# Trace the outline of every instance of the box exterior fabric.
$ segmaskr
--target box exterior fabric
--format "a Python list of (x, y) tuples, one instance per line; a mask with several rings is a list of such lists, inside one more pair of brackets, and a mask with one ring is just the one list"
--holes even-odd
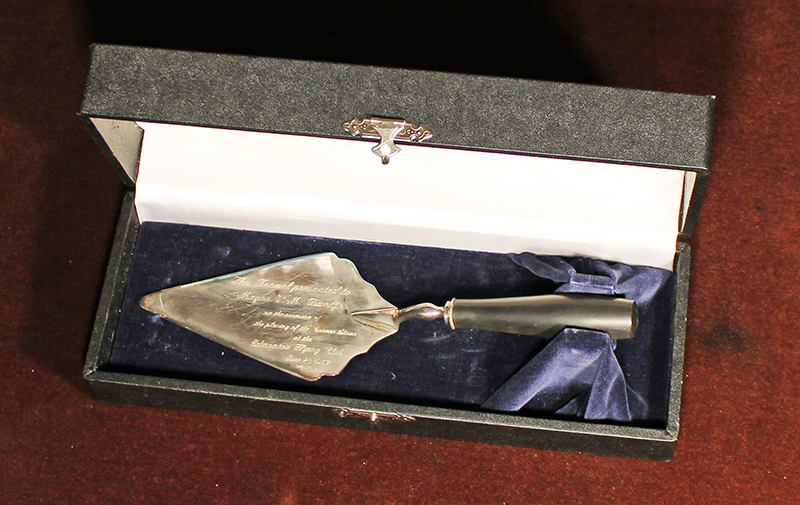
[[(370, 114), (394, 117), (399, 113), (437, 128), (431, 146), (629, 164), (687, 170), (698, 175), (681, 233), (690, 234), (696, 220), (707, 174), (713, 100), (705, 97), (393, 69), (107, 46), (94, 46), (79, 114), (127, 183), (134, 186), (141, 134), (133, 120), (348, 139), (340, 119)], [(676, 283), (673, 318), (667, 425), (655, 428), (527, 417), (507, 414), (359, 399), (151, 375), (144, 371), (110, 371), (105, 368), (111, 353), (139, 227), (131, 193), (125, 198), (87, 357), (85, 377), (97, 398), (116, 402), (444, 438), (661, 460), (670, 458), (677, 439), (690, 254), (688, 244), (678, 245), (674, 270)], [(500, 129), (485, 128), (500, 121), (508, 127)]]

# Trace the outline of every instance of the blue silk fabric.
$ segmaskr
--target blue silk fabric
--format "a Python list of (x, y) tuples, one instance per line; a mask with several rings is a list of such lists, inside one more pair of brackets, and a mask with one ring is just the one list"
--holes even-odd
[[(661, 269), (614, 264), (582, 258), (537, 257), (531, 254), (511, 255), (342, 240), (163, 223), (144, 223), (140, 228), (123, 305), (107, 369), (114, 371), (450, 408), (510, 412), (521, 415), (610, 421), (649, 427), (665, 426), (668, 400), (674, 285), (673, 273)], [(363, 276), (386, 299), (400, 308), (427, 301), (441, 305), (452, 298), (493, 298), (565, 292), (602, 293), (636, 300), (639, 310), (639, 328), (634, 339), (612, 342), (605, 333), (569, 328), (551, 340), (475, 330), (452, 330), (441, 321), (405, 321), (398, 332), (375, 344), (368, 353), (355, 357), (340, 375), (313, 382), (303, 381), (237, 353), (141, 309), (136, 303), (144, 294), (290, 258), (329, 251), (354, 262)]]

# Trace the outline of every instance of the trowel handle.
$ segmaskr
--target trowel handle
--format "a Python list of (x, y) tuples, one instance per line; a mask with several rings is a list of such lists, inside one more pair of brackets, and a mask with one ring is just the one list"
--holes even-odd
[(634, 337), (638, 316), (635, 301), (599, 295), (579, 294), (555, 294), (537, 296), (473, 300), (453, 299), (444, 306), (444, 319), (453, 329), (460, 328), (475, 329), (552, 338), (567, 326), (606, 332), (614, 340)]

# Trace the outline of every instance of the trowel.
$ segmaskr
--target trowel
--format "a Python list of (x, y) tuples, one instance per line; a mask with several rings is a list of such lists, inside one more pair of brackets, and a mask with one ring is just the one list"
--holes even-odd
[(145, 309), (163, 318), (284, 372), (309, 381), (339, 374), (355, 356), (365, 353), (377, 342), (397, 332), (402, 322), (408, 319), (434, 320), (440, 318), (452, 329), (475, 329), (551, 339), (567, 326), (606, 332), (614, 340), (634, 337), (637, 324), (637, 310), (634, 301), (609, 296), (581, 294), (561, 294), (476, 300), (452, 299), (442, 307), (427, 302), (401, 309), (382, 298), (375, 287), (362, 278), (354, 264), (331, 253), (322, 253), (283, 261), (185, 285), (170, 288), (144, 296), (139, 303)]

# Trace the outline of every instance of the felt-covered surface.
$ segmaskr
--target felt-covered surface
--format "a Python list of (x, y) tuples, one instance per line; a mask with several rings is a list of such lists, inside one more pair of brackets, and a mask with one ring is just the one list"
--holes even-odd
[[(529, 253), (514, 255), (364, 242), (145, 221), (140, 227), (126, 290), (108, 361), (100, 364), (102, 370), (294, 391), (471, 410), (518, 411), (523, 415), (614, 421), (648, 427), (666, 427), (670, 372), (675, 274), (664, 269), (631, 266), (574, 258), (570, 263), (558, 257), (536, 257)], [(567, 330), (550, 341), (487, 331), (449, 329), (443, 321), (406, 321), (397, 333), (376, 343), (367, 353), (355, 357), (339, 375), (309, 383), (239, 354), (140, 308), (137, 302), (145, 295), (164, 289), (258, 267), (281, 260), (330, 252), (355, 263), (361, 275), (378, 289), (378, 293), (401, 308), (430, 301), (442, 307), (450, 299), (483, 299), (563, 293), (588, 293), (625, 297), (638, 303), (639, 322), (635, 338), (612, 343), (608, 335), (588, 330)]]
[[(533, 6), (447, 7), (392, 9), (393, 17), (381, 17), (376, 5), (323, 3), (273, 10), (264, 3), (156, 2), (11, 1), (0, 3), (0, 176), (1, 180), (0, 316), (0, 500), (4, 503), (340, 503), (363, 501), (382, 503), (793, 503), (800, 496), (798, 434), (798, 304), (800, 174), (797, 139), (800, 123), (798, 102), (800, 6), (788, 0), (757, 2), (687, 1), (589, 1), (567, 7), (544, 1)], [(90, 41), (112, 42), (580, 81), (641, 88), (718, 95), (712, 171), (694, 245), (680, 436), (674, 459), (667, 464), (390, 435), (98, 403), (90, 397), (81, 377), (83, 357), (122, 191), (118, 179), (74, 115)], [(386, 30), (401, 34), (415, 50), (389, 51), (384, 44), (369, 44)]]
[(441, 306), (452, 297), (473, 298), (532, 295), (552, 292), (555, 284), (539, 277), (516, 265), (505, 255), (341, 240), (162, 223), (145, 222), (141, 225), (121, 317), (108, 364), (103, 368), (141, 373), (145, 369), (156, 375), (345, 396), (450, 406), (477, 406), (546, 342), (542, 339), (504, 337), (481, 331), (455, 333), (441, 322), (405, 321), (398, 333), (377, 343), (370, 351), (355, 358), (338, 377), (328, 377), (309, 383), (229, 350), (138, 307), (140, 297), (159, 290), (301, 256), (332, 252), (355, 263), (361, 275), (377, 288), (379, 294), (397, 306), (404, 307), (428, 301)]

